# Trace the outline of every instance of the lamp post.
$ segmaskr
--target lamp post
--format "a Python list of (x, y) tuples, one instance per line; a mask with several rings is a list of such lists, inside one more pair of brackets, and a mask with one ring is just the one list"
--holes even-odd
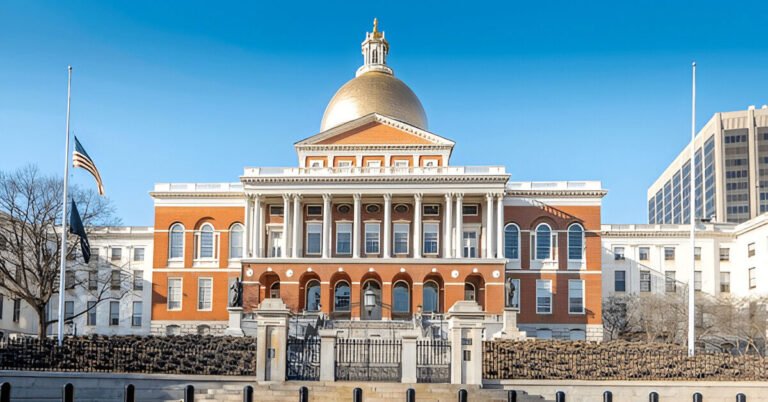
[(369, 284), (366, 289), (365, 293), (364, 294), (364, 306), (365, 306), (369, 316), (371, 315), (373, 309), (376, 305), (376, 296), (374, 292), (371, 288), (370, 284)]

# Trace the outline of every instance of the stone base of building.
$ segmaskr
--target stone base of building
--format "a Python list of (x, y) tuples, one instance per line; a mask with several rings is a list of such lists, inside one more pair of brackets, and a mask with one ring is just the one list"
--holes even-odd
[(228, 321), (180, 321), (176, 320), (170, 321), (164, 321), (152, 320), (150, 327), (150, 335), (156, 336), (179, 335), (215, 335), (217, 336), (224, 335), (228, 327)]
[(583, 340), (595, 342), (603, 342), (603, 326), (599, 324), (519, 324), (519, 329), (527, 334), (528, 338), (539, 339), (577, 340)]

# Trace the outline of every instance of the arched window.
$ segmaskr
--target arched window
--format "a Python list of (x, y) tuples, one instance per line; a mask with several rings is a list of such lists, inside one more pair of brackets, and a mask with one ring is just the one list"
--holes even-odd
[(320, 307), (320, 300), (321, 296), (320, 289), (320, 284), (318, 280), (310, 280), (306, 286), (306, 299), (305, 301), (306, 311), (314, 312), (319, 311)]
[(204, 325), (198, 325), (197, 328), (197, 334), (200, 335), (210, 335), (210, 326), (206, 325), (202, 324)]
[(550, 226), (543, 223), (538, 225), (535, 232), (535, 260), (544, 260), (552, 258), (552, 234)]
[(181, 224), (177, 223), (172, 225), (170, 231), (169, 248), (169, 259), (183, 259), (184, 237), (184, 228)]
[(229, 245), (229, 259), (241, 259), (243, 256), (243, 225), (236, 223), (230, 228)]
[(520, 241), (519, 237), (520, 233), (518, 226), (514, 224), (507, 224), (504, 230), (504, 257), (510, 259), (519, 259), (519, 245)]
[(196, 258), (203, 259), (214, 259), (214, 229), (212, 225), (208, 223), (204, 223), (197, 234), (197, 253)]
[(469, 301), (475, 301), (477, 300), (476, 289), (474, 285), (472, 283), (466, 282), (464, 288), (464, 300)]
[(429, 281), (424, 283), (423, 288), (422, 312), (426, 313), (439, 313), (439, 289), (437, 283), (433, 281)]
[(169, 336), (176, 336), (180, 335), (180, 326), (176, 325), (168, 325), (166, 328), (166, 335)]
[(408, 313), (410, 310), (410, 290), (408, 284), (404, 281), (397, 281), (393, 287), (393, 291), (392, 296), (393, 300), (392, 305), (393, 312), (398, 313)]
[(568, 229), (568, 260), (582, 260), (583, 256), (584, 236), (584, 230), (581, 225), (576, 223), (571, 225)]
[(280, 283), (279, 281), (275, 281), (270, 287), (269, 296), (269, 298), (280, 298)]
[(334, 291), (334, 311), (341, 311), (346, 312), (350, 311), (350, 297), (351, 293), (349, 284), (345, 281), (341, 281), (336, 284)]

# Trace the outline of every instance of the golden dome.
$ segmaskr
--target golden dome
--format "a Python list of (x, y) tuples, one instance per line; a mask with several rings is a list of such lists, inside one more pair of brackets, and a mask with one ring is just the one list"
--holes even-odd
[(425, 112), (421, 103), (413, 91), (403, 82), (389, 73), (377, 71), (367, 71), (350, 80), (339, 89), (329, 103), (324, 113), (321, 125), (321, 132), (372, 113), (376, 113), (411, 125), (424, 130), (427, 130), (427, 120)]

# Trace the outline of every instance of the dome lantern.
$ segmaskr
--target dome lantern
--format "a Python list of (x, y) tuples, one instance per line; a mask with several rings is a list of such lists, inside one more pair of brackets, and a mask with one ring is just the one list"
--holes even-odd
[(377, 71), (389, 74), (393, 74), (393, 70), (386, 65), (386, 59), (389, 50), (389, 46), (384, 33), (378, 30), (378, 20), (374, 18), (372, 32), (366, 32), (366, 38), (361, 45), (364, 64), (356, 71), (356, 77), (370, 71)]

